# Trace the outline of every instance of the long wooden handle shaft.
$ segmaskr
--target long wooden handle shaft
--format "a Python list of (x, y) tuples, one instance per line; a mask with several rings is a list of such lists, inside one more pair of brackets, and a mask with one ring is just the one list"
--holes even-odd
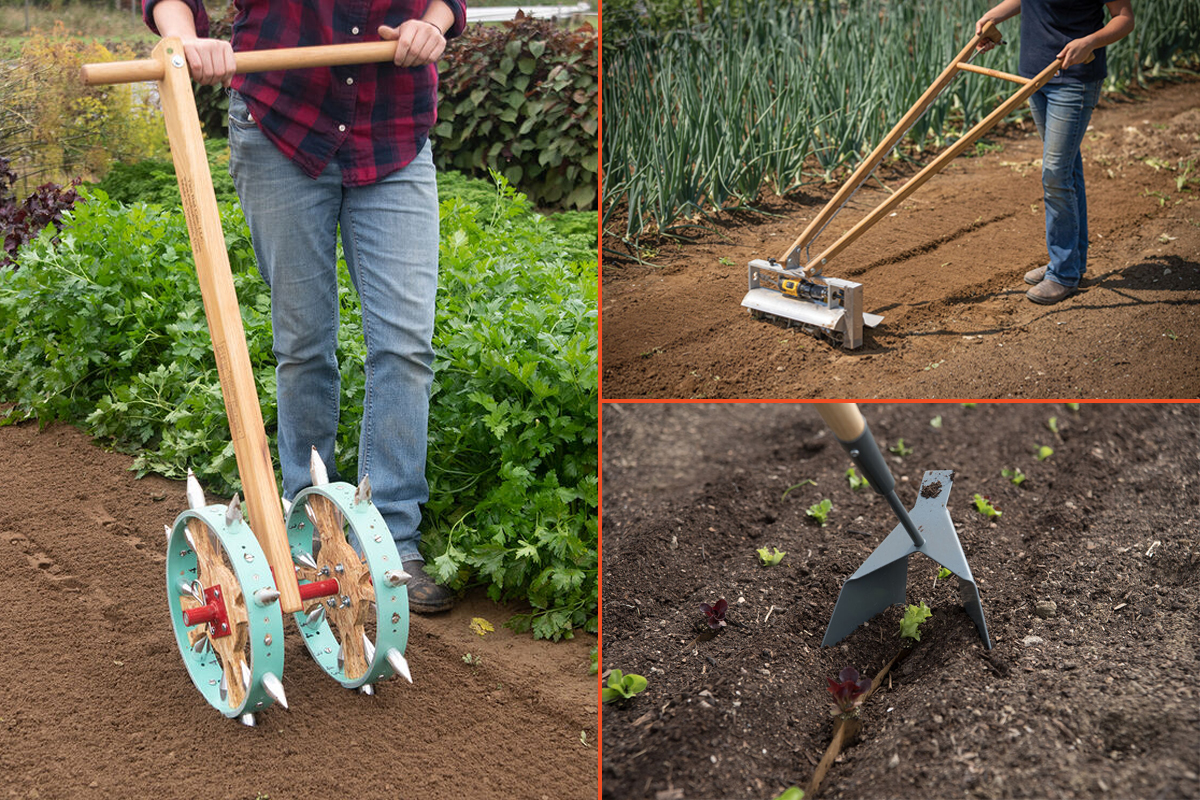
[(790, 269), (801, 267), (800, 250), (814, 239), (852, 194), (870, 175), (913, 124), (949, 85), (957, 74), (957, 67), (971, 57), (980, 42), (986, 38), (1000, 44), (1001, 36), (995, 25), (989, 21), (978, 36), (973, 37), (880, 143), (857, 168), (848, 180), (791, 245), (780, 260)]
[[(279, 70), (339, 66), (392, 61), (397, 43), (390, 41), (373, 42), (250, 51), (235, 53), (236, 73), (241, 74)], [(156, 59), (88, 64), (81, 67), (81, 78), (86, 85), (95, 85), (162, 80), (164, 73), (164, 63)], [(168, 55), (183, 58), (183, 49)]]
[(815, 404), (819, 414), (840, 441), (845, 442), (852, 442), (862, 434), (866, 424), (860, 411), (855, 403), (833, 403), (824, 402)]
[(283, 519), (282, 508), (229, 262), (218, 208), (191, 85), (185, 65), (174, 60), (183, 50), (179, 40), (168, 38), (161, 41), (153, 52), (164, 72), (159, 84), (161, 101), (203, 301), (245, 501), (253, 531), (263, 549), (274, 575), (284, 613), (299, 611), (302, 606)]
[(885, 216), (927, 181), (947, 166), (950, 162), (973, 144), (1050, 80), (1061, 69), (1062, 61), (1056, 60), (966, 133), (963, 137), (932, 161), (862, 220), (845, 233), (833, 244), (813, 259), (815, 264), (822, 264), (834, 257)]

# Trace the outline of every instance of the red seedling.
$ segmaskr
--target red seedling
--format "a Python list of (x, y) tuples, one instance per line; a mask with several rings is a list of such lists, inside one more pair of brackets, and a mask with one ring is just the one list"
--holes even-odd
[(838, 682), (827, 678), (828, 690), (832, 696), (837, 713), (844, 715), (853, 713), (862, 702), (863, 696), (870, 687), (871, 681), (867, 679), (860, 680), (860, 675), (854, 667), (847, 667), (840, 671)]
[(713, 606), (706, 603), (701, 603), (700, 607), (706, 616), (708, 625), (715, 630), (720, 628), (726, 626), (726, 622), (725, 617), (728, 606), (727, 602), (724, 598), (720, 598)]

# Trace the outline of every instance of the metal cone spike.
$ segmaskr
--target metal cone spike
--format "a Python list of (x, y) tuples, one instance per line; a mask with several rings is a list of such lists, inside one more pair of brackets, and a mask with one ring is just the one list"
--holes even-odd
[(172, 532), (172, 530), (170, 526), (164, 524), (164, 530), (166, 538), (169, 540)]
[(329, 483), (328, 471), (315, 446), (311, 448), (310, 465), (310, 475), (314, 486), (321, 486)]
[(270, 696), (286, 710), (288, 705), (282, 684), (278, 678), (274, 673), (268, 672), (263, 675), (262, 680), (263, 687), (266, 692)]
[(391, 587), (395, 587), (407, 584), (411, 580), (412, 575), (402, 569), (385, 571), (384, 576), (385, 582)]
[(320, 624), (325, 618), (326, 614), (324, 605), (318, 604), (315, 609), (314, 609), (307, 614), (304, 625), (309, 626)]
[(243, 689), (247, 691), (249, 690), (251, 681), (251, 671), (247, 664), (243, 661), (241, 662), (241, 666)]
[(247, 713), (242, 715), (239, 719), (242, 724), (248, 727), (256, 727), (256, 720), (253, 713)]
[(357, 488), (354, 497), (354, 504), (358, 504), (362, 502), (371, 502), (372, 490), (368, 474), (364, 476)]
[(358, 691), (364, 695), (373, 696), (375, 693), (373, 685), (369, 683), (367, 683), (358, 687)]
[(196, 552), (196, 545), (191, 532), (186, 526), (184, 529), (185, 538), (192, 550)]
[(374, 661), (375, 655), (375, 646), (364, 631), (362, 635), (366, 661), (370, 664)]
[(282, 507), (285, 515), (289, 514), (291, 509), (292, 503), (285, 498), (281, 498)]
[(187, 473), (186, 488), (186, 496), (190, 509), (197, 510), (206, 507), (207, 503), (202, 489), (192, 470), (190, 468)]
[(396, 672), (405, 678), (411, 684), (413, 681), (407, 660), (399, 650), (395, 648), (390, 648), (387, 653), (387, 658), (388, 662)]
[(178, 586), (180, 597), (186, 596), (191, 597), (204, 606), (205, 602), (202, 591), (197, 588), (198, 581), (189, 582), (185, 580), (181, 580)]
[(223, 671), (219, 686), (219, 693), (221, 701), (226, 701), (228, 693), (228, 682), (226, 676)]
[(305, 510), (306, 514), (311, 523), (316, 527), (318, 525), (315, 513), (311, 505), (305, 504)]
[(338, 669), (340, 670), (344, 669), (344, 646), (340, 644), (337, 655), (337, 659)]
[(226, 525), (231, 525), (236, 521), (241, 522), (244, 518), (240, 498), (238, 493), (235, 494), (226, 508), (225, 517)]
[(254, 593), (254, 597), (257, 604), (261, 606), (265, 606), (279, 599), (280, 593), (277, 589), (268, 587), (259, 590)]
[(192, 646), (192, 651), (198, 655), (203, 655), (208, 648), (208, 639), (206, 635), (197, 640)]
[(318, 566), (311, 554), (303, 551), (300, 551), (293, 554), (293, 561), (301, 566), (316, 570)]

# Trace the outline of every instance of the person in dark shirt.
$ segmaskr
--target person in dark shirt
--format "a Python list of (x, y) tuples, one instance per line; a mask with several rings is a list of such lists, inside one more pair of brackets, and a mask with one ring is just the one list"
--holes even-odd
[[(454, 596), (424, 573), (419, 546), (420, 504), (429, 500), (425, 472), (439, 237), (438, 198), (428, 133), (436, 121), (437, 63), (448, 39), (466, 28), (464, 0), (240, 0), (231, 43), (208, 38), (208, 18), (200, 0), (144, 0), (144, 18), (153, 31), (182, 40), (192, 78), (202, 84), (231, 86), (229, 110), (230, 169), (249, 225), (260, 272), (271, 289), (272, 323), (277, 364), (278, 448), (287, 500), (309, 485), (310, 448), (332, 466), (339, 414), (337, 238), (340, 233), (348, 269), (361, 300), (363, 333), (366, 345), (364, 409), (358, 456), (359, 477), (370, 476), (374, 503), (389, 526), (404, 567), (413, 577), (408, 585), (411, 609), (426, 614), (451, 608)], [(394, 63), (268, 72), (234, 77), (234, 51), (348, 43), (373, 39), (397, 41)]]
[[(1135, 28), (1131, 0), (1003, 0), (978, 19), (975, 32), (979, 33), (987, 21), (998, 23), (1020, 14), (1020, 76), (1032, 79), (1056, 59), (1063, 59), (1063, 67), (1050, 82), (1032, 96), (1030, 102), (1034, 120), (1044, 145), (1042, 178), (1044, 190), (1047, 246), (1050, 262), (1045, 266), (1026, 272), (1025, 282), (1034, 286), (1025, 295), (1036, 304), (1056, 304), (1076, 292), (1086, 270), (1088, 242), (1086, 199), (1080, 146), (1107, 73), (1105, 47), (1127, 36)], [(985, 38), (978, 47), (984, 52), (995, 44)], [(1104, 7), (1109, 11), (1110, 21), (1104, 22)], [(1094, 53), (1094, 61), (1084, 63)]]

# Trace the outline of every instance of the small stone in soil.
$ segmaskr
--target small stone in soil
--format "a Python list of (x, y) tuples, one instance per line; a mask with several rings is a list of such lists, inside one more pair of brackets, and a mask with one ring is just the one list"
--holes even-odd
[(889, 760), (888, 764), (888, 768), (890, 769), (898, 767), (900, 763), (900, 759), (898, 754), (894, 753)]
[(1040, 636), (1031, 635), (1026, 637), (1022, 640), (1023, 644), (1027, 647), (1043, 643), (1044, 641)]
[(1045, 619), (1055, 617), (1057, 612), (1057, 606), (1055, 602), (1051, 601), (1039, 601), (1035, 607), (1035, 614), (1039, 617)]

